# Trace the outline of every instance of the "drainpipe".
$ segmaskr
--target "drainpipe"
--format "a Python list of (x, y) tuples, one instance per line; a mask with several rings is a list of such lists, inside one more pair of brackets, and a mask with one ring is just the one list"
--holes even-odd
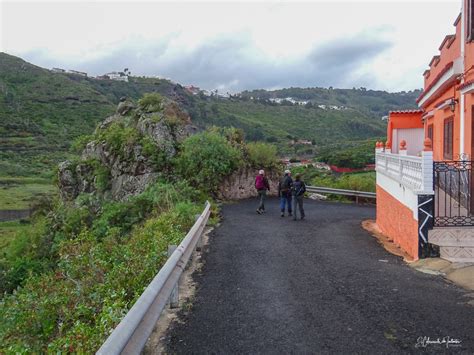
[(459, 108), (460, 112), (460, 127), (461, 131), (460, 142), (460, 160), (469, 160), (466, 156), (464, 148), (465, 136), (465, 112), (464, 108), (465, 104), (465, 99), (464, 94), (461, 93), (460, 98)]
[[(464, 94), (461, 93), (460, 96), (459, 106), (460, 116), (460, 160), (466, 160), (465, 151), (465, 101)], [(465, 24), (465, 12), (466, 14), (465, 7), (465, 0), (462, 1), (461, 18), (461, 48), (462, 70), (463, 75), (465, 70)], [(464, 74), (461, 79), (461, 84), (464, 83)]]

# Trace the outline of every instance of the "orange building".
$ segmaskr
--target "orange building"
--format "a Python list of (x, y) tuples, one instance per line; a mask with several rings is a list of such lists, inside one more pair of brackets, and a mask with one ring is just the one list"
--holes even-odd
[(413, 110), (390, 112), (387, 129), (387, 140), (385, 144), (378, 143), (376, 151), (377, 191), (377, 223), (381, 230), (415, 258), (434, 255), (440, 252), (442, 257), (455, 261), (474, 261), (474, 176), (472, 165), (474, 150), (474, 0), (461, 0), (462, 10), (454, 23), (455, 31), (444, 38), (439, 47), (440, 52), (432, 57), (428, 68), (424, 73), (424, 89), (417, 101), (420, 110)]

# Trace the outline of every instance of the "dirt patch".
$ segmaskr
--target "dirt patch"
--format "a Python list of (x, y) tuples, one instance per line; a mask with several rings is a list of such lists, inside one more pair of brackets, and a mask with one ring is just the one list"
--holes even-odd
[[(410, 266), (419, 271), (424, 273), (442, 276), (449, 281), (470, 291), (474, 291), (474, 263), (455, 263), (439, 258), (428, 258), (419, 260), (411, 264)], [(466, 296), (474, 298), (474, 293), (471, 293)], [(474, 299), (469, 301), (468, 304), (474, 305)]]
[(178, 314), (181, 310), (189, 311), (192, 305), (196, 289), (196, 284), (192, 278), (193, 273), (200, 271), (203, 265), (202, 255), (203, 249), (208, 243), (210, 234), (214, 228), (209, 226), (204, 232), (202, 236), (202, 243), (201, 250), (194, 252), (192, 258), (188, 264), (181, 277), (179, 283), (179, 306), (175, 308), (166, 307), (160, 316), (157, 323), (146, 344), (142, 354), (148, 355), (155, 354), (161, 354), (166, 353), (166, 348), (163, 342), (166, 333), (171, 323), (179, 321)]
[(364, 220), (361, 225), (364, 229), (369, 232), (372, 236), (376, 238), (381, 245), (390, 253), (394, 255), (402, 257), (408, 264), (414, 262), (413, 258), (381, 232), (380, 228), (376, 224), (375, 220)]
[(451, 281), (469, 290), (474, 291), (474, 265), (464, 267), (453, 270), (446, 275), (446, 278)]

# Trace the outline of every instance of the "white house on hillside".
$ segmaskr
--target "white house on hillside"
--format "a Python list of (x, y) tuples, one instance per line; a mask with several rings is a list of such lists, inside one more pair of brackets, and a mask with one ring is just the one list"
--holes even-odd
[(105, 74), (108, 78), (112, 80), (128, 82), (128, 76), (123, 72), (114, 72), (116, 71)]

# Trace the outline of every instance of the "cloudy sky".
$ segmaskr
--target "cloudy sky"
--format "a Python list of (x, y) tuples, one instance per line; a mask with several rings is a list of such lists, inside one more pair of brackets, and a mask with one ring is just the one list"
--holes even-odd
[(272, 1), (255, 2), (147, 1), (54, 2), (34, 1), (26, 2), (0, 0), (0, 51), (19, 56), (32, 63), (46, 68), (57, 67), (86, 71), (92, 76), (128, 67), (133, 74), (166, 77), (183, 84), (193, 84), (203, 88), (236, 92), (244, 89), (318, 86), (347, 88), (362, 87), (392, 91), (409, 90), (422, 87), (422, 73), (439, 46), (445, 35), (454, 32), (453, 23), (460, 10), (462, 0), (331, 1), (280, 2)]

